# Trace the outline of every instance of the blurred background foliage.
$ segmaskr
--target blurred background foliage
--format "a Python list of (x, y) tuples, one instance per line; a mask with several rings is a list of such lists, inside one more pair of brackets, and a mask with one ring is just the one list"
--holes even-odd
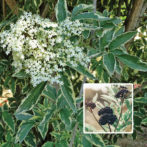
[[(99, 12), (107, 15), (107, 13), (112, 17), (119, 17), (122, 21), (126, 31), (130, 31), (137, 30), (137, 34), (133, 41), (129, 42), (127, 46), (127, 49), (130, 54), (138, 57), (147, 63), (147, 10), (146, 12), (147, 4), (147, 0), (98, 0), (96, 7)], [(51, 19), (52, 21), (56, 21), (55, 15), (55, 11), (54, 11), (57, 0), (0, 0), (0, 31), (1, 31), (8, 27), (11, 22), (15, 22), (19, 16), (24, 10), (32, 13), (41, 15), (42, 17)], [(29, 82), (29, 78), (26, 80), (21, 79), (17, 79), (11, 76), (14, 72), (13, 68), (7, 60), (12, 61), (11, 56), (6, 56), (0, 49), (0, 72), (1, 76), (0, 81), (0, 93), (2, 93), (2, 87), (11, 88), (13, 93), (15, 93), (14, 98), (15, 96), (16, 102), (12, 104), (11, 113), (14, 113), (15, 109), (20, 103), (21, 99), (28, 93), (32, 87)], [(108, 74), (104, 73), (104, 78), (103, 82), (113, 82), (111, 83), (117, 82), (128, 83), (141, 84), (136, 88), (134, 90), (134, 97), (143, 97), (147, 100), (147, 74), (144, 72), (133, 70), (123, 65), (122, 76), (115, 75), (119, 77), (117, 79), (108, 77)], [(118, 143), (122, 146), (124, 145), (120, 140), (124, 140), (122, 138), (132, 136), (135, 140), (138, 133), (145, 134), (142, 138), (138, 141), (143, 140), (144, 136), (147, 138), (145, 130), (146, 130), (147, 124), (142, 124), (141, 120), (146, 118), (147, 103), (145, 99), (144, 103), (139, 101), (135, 101), (134, 106), (134, 112), (135, 110), (134, 116), (135, 122), (134, 127), (134, 131), (133, 135), (102, 135), (105, 142), (109, 144), (112, 143), (116, 143), (118, 138), (121, 138)], [(77, 96), (81, 85), (81, 76), (76, 72), (70, 70), (68, 75), (75, 78), (71, 78), (74, 88)], [(87, 4), (93, 4), (93, 0), (67, 0), (68, 10), (70, 11), (77, 5), (82, 3)], [(13, 137), (2, 128), (0, 123), (0, 129), (3, 133), (2, 135), (0, 131), (0, 138), (3, 138), (5, 135), (5, 140), (13, 141)], [(132, 20), (131, 17), (137, 13), (136, 10), (139, 10), (139, 6), (141, 6), (141, 10), (137, 16)], [(129, 27), (129, 23), (133, 23), (131, 21), (134, 21), (135, 27)], [(134, 145), (133, 143), (128, 145), (126, 140), (126, 144), (124, 146), (129, 147)], [(102, 64), (100, 59), (96, 59), (98, 65)], [(32, 133), (36, 134), (35, 131), (34, 129)], [(144, 147), (143, 143), (140, 147)], [(99, 71), (97, 71), (97, 74), (100, 74)], [(46, 137), (51, 138), (51, 135)], [(9, 101), (13, 101), (13, 97), (12, 99)], [(53, 130), (50, 127), (49, 130)], [(93, 82), (98, 82), (97, 80)], [(52, 135), (57, 135), (56, 133)], [(57, 121), (59, 121), (57, 117)]]

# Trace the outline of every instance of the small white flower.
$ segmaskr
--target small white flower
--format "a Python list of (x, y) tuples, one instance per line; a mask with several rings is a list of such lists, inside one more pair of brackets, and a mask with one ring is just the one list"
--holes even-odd
[(56, 41), (57, 43), (61, 43), (62, 42), (62, 38), (61, 37), (57, 37)]

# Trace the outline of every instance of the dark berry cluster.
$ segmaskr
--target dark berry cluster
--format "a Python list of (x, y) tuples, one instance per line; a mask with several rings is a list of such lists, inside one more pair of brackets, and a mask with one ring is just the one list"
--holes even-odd
[(99, 120), (99, 124), (102, 125), (108, 124), (107, 123), (112, 125), (117, 119), (116, 115), (113, 114), (113, 110), (109, 107), (104, 107), (106, 108), (103, 108), (98, 111), (98, 115), (101, 116)]
[(105, 114), (105, 113), (112, 114), (113, 114), (113, 110), (109, 107), (107, 107), (100, 109), (98, 112), (98, 114), (99, 116)]
[(117, 118), (116, 115), (112, 114), (105, 114), (101, 116), (99, 120), (99, 124), (102, 125), (108, 124), (107, 123), (111, 125), (115, 122)]
[(96, 104), (92, 102), (88, 103), (86, 103), (86, 106), (92, 108), (90, 109), (94, 109), (96, 106)]
[(127, 87), (121, 86), (120, 85), (120, 89), (127, 89)]
[(117, 98), (123, 98), (127, 95), (129, 91), (127, 89), (123, 89), (119, 91), (115, 96)]

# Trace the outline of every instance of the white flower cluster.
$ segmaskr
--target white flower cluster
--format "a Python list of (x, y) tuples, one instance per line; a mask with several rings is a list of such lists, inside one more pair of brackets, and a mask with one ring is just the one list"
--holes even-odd
[[(57, 83), (62, 84), (61, 79), (60, 73), (65, 71), (66, 63), (70, 63), (74, 68), (79, 63), (86, 67), (90, 60), (84, 52), (84, 48), (80, 44), (80, 39), (82, 35), (82, 30), (83, 24), (78, 21), (72, 21), (68, 18), (60, 24), (52, 22), (48, 19), (44, 19), (37, 15), (33, 15), (30, 13), (25, 12), (19, 19), (15, 24), (11, 24), (10, 30), (4, 31), (0, 34), (0, 43), (4, 49), (7, 55), (12, 51), (13, 61), (12, 65), (15, 67), (17, 72), (23, 69), (30, 75), (31, 79), (31, 83), (35, 86), (43, 81), (49, 81), (52, 83), (56, 82)], [(79, 38), (79, 42), (77, 41), (72, 41), (74, 36)]]

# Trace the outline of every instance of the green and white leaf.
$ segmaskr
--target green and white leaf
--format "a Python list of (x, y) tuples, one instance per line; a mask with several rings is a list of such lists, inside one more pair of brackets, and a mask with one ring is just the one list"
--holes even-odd
[(34, 134), (32, 133), (34, 132), (29, 132), (25, 139), (26, 140), (24, 140), (27, 145), (27, 146), (31, 147), (35, 147), (36, 143), (36, 139)]
[(80, 109), (78, 112), (77, 116), (77, 120), (79, 123), (80, 124), (83, 126), (83, 109)]
[(99, 15), (92, 12), (83, 12), (85, 13), (81, 13), (75, 16), (73, 19), (74, 20), (78, 19), (79, 20), (87, 20), (91, 19), (92, 20), (103, 21), (110, 20), (110, 18)]
[(147, 104), (147, 98), (145, 97), (139, 97), (134, 99), (136, 103), (138, 103)]
[(11, 78), (11, 90), (13, 94), (16, 92), (16, 79), (15, 78)]
[(144, 119), (143, 119), (141, 123), (147, 125), (147, 118), (146, 118)]
[(103, 63), (106, 69), (111, 76), (114, 72), (116, 63), (116, 61), (114, 55), (112, 53), (108, 53), (104, 55), (103, 58)]
[(61, 94), (58, 98), (56, 104), (57, 108), (60, 109), (65, 108), (65, 106), (69, 108), (70, 110), (70, 107), (67, 102), (66, 100), (65, 102), (65, 99), (63, 95)]
[(49, 124), (47, 123), (43, 123), (41, 127), (41, 125), (38, 126), (38, 130), (40, 133), (43, 139), (45, 139), (46, 136), (48, 131)]
[(54, 147), (54, 143), (49, 141), (45, 142), (47, 143), (44, 143), (42, 147)]
[(78, 19), (79, 20), (89, 19), (98, 20), (98, 16), (92, 12), (83, 12), (85, 13), (81, 13), (75, 16), (73, 19), (74, 20)]
[(26, 72), (23, 70), (22, 70), (18, 72), (13, 74), (12, 77), (15, 77), (19, 79), (24, 79), (28, 77), (28, 73), (27, 75)]
[(23, 121), (19, 127), (18, 131), (16, 135), (16, 142), (20, 142), (21, 143), (25, 138), (28, 134), (29, 132), (33, 127), (35, 122), (31, 121)]
[(89, 69), (87, 69), (83, 66), (79, 64), (78, 63), (77, 67), (73, 67), (71, 64), (67, 63), (67, 65), (71, 68), (75, 70), (81, 74), (91, 79), (94, 79), (95, 81), (95, 77), (87, 70)]
[(54, 108), (47, 110), (44, 116), (42, 121), (40, 123), (38, 127), (38, 129), (43, 138), (45, 138), (43, 137), (47, 134), (45, 132), (48, 126), (47, 125), (50, 119), (53, 114), (56, 107), (52, 107)]
[(71, 114), (69, 109), (65, 108), (61, 109), (59, 114), (62, 122), (68, 127), (70, 126), (70, 122), (71, 118), (70, 119)]
[(91, 125), (87, 123), (85, 123), (85, 129), (86, 133), (91, 132), (95, 132), (95, 127), (94, 127)]
[(14, 132), (15, 130), (15, 125), (14, 120), (12, 116), (12, 114), (11, 114), (6, 111), (2, 112), (2, 118), (5, 124)]
[(51, 100), (56, 100), (57, 96), (56, 94), (56, 90), (53, 86), (52, 88), (48, 83), (47, 85), (43, 91), (42, 94), (43, 95), (47, 97), (53, 99)]
[(10, 147), (11, 145), (11, 143), (9, 142), (4, 142), (6, 143), (2, 143), (1, 146), (2, 147)]
[(126, 52), (120, 49), (116, 49), (109, 51), (114, 54), (112, 55), (117, 55), (115, 56), (120, 55), (126, 54)]
[(136, 32), (128, 32), (124, 33), (118, 36), (114, 39), (112, 41), (109, 46), (110, 50), (114, 49), (119, 47), (127, 42), (135, 36)]
[(114, 36), (116, 37), (120, 35), (125, 31), (125, 27), (121, 27), (120, 29), (115, 32)]
[(92, 134), (86, 134), (85, 136), (87, 140), (93, 144), (93, 145), (98, 146), (105, 146), (105, 142), (104, 144), (103, 140), (100, 135)]
[(42, 93), (42, 92), (44, 89), (46, 85), (46, 82), (43, 82), (41, 83), (34, 88), (30, 91), (26, 98), (24, 98), (16, 111), (15, 114), (24, 112), (32, 109), (34, 106), (38, 101)]
[(83, 147), (92, 147), (92, 145), (89, 140), (85, 137), (83, 135), (82, 139), (82, 143)]
[(102, 51), (105, 47), (107, 47), (110, 41), (112, 40), (114, 32), (114, 29), (110, 29), (110, 30), (104, 32), (103, 34), (104, 35), (100, 37), (100, 47)]
[(78, 5), (73, 8), (72, 14), (72, 18), (75, 18), (73, 17), (80, 13), (84, 11), (92, 10), (91, 11), (93, 10), (93, 5), (81, 4)]
[(58, 0), (57, 5), (56, 3), (55, 13), (56, 11), (56, 16), (57, 20), (59, 23), (65, 20), (68, 14), (67, 7), (67, 5), (66, 0)]
[(63, 141), (65, 142), (56, 143), (55, 146), (56, 147), (68, 147), (68, 146), (67, 142)]
[(61, 87), (62, 96), (63, 95), (66, 101), (70, 107), (73, 111), (75, 114), (76, 110), (75, 101), (75, 96), (71, 82), (69, 78), (65, 73), (63, 76), (62, 74), (62, 78), (61, 78), (63, 82), (63, 85), (59, 86)]
[(28, 113), (17, 113), (19, 114), (15, 114), (16, 119), (19, 120), (28, 120), (34, 116)]
[(89, 37), (90, 33), (90, 31), (88, 30), (84, 30), (82, 33), (82, 34), (85, 40), (86, 39)]
[(102, 56), (102, 52), (101, 52), (97, 49), (90, 48), (88, 52), (88, 56), (91, 58)]
[(123, 54), (125, 55), (117, 55), (118, 59), (123, 63), (125, 64), (129, 67), (133, 69), (136, 69), (137, 70), (146, 72), (147, 70), (147, 63), (146, 62), (142, 62), (138, 57), (127, 54)]

